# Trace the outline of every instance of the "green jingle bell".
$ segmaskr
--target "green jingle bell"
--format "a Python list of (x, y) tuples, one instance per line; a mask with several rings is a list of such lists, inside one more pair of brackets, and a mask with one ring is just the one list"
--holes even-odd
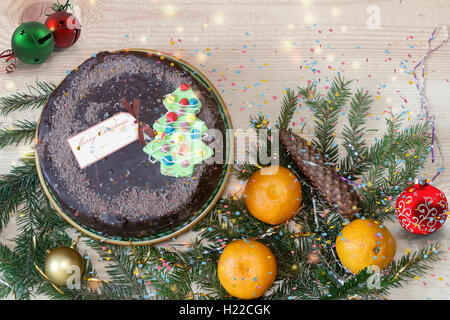
[(54, 41), (53, 36), (49, 29), (44, 24), (37, 22), (27, 22), (20, 25), (15, 31), (12, 37), (11, 44), (14, 55), (23, 62), (29, 64), (40, 64), (45, 62), (54, 50)]

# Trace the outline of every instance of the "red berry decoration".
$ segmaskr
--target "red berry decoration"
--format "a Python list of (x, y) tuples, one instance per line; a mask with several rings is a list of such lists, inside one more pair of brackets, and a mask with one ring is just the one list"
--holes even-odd
[(168, 114), (167, 112), (166, 118), (168, 123), (176, 121), (178, 117), (176, 113), (174, 112), (169, 112)]
[(78, 40), (80, 36), (81, 30), (80, 24), (77, 18), (72, 14), (65, 11), (59, 11), (50, 15), (47, 19), (45, 24), (53, 34), (54, 39), (56, 47), (66, 48), (71, 46)]
[(437, 230), (443, 225), (447, 218), (448, 204), (445, 194), (438, 189), (426, 183), (410, 186), (402, 192), (396, 202), (396, 214), (397, 220), (403, 228), (412, 233), (417, 234), (428, 234)]
[(190, 89), (190, 86), (188, 84), (184, 83), (183, 82), (180, 86), (180, 90), (182, 91), (186, 91)]
[(179, 103), (181, 105), (189, 105), (189, 101), (185, 98), (184, 98), (180, 100)]

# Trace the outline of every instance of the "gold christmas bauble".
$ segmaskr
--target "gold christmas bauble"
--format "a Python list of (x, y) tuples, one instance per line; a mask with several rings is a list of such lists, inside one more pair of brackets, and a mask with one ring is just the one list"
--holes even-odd
[(82, 275), (84, 271), (84, 262), (82, 256), (75, 250), (69, 247), (57, 247), (50, 252), (47, 256), (45, 262), (45, 275), (56, 285), (63, 286), (67, 285), (68, 278), (78, 274)]

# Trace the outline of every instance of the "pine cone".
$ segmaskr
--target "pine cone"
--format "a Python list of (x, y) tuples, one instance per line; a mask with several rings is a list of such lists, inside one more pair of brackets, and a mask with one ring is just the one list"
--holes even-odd
[(340, 211), (341, 214), (349, 218), (353, 218), (355, 214), (360, 212), (358, 197), (356, 190), (345, 181), (340, 178), (336, 172), (334, 167), (327, 163), (324, 157), (317, 151), (315, 147), (299, 136), (282, 129), (280, 133), (280, 141), (285, 150), (290, 153), (292, 158), (298, 167), (311, 183), (313, 187), (317, 189), (323, 198), (331, 205)]

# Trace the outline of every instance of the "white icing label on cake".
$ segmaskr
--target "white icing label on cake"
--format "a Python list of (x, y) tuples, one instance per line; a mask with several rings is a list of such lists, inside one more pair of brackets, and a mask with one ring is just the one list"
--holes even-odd
[(138, 125), (131, 113), (121, 112), (78, 134), (72, 137), (67, 139), (73, 153), (81, 169), (82, 169), (94, 163), (115, 152), (133, 142), (138, 140)]

